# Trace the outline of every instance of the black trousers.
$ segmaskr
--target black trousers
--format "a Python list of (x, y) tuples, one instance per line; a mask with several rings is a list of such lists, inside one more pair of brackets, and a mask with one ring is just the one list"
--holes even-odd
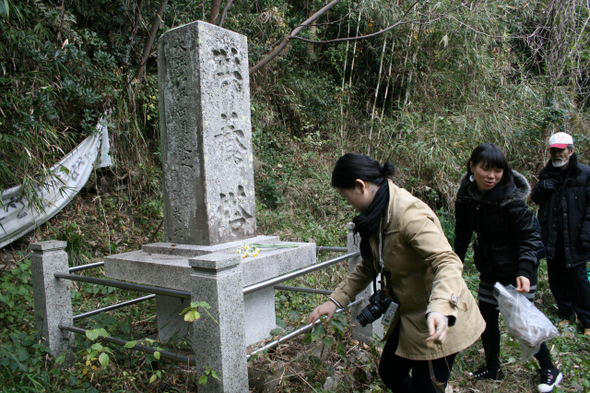
[[(500, 367), (500, 340), (499, 317), (499, 311), (496, 305), (489, 303), (480, 301), (479, 304), (480, 311), (486, 323), (486, 327), (481, 336), (486, 358), (486, 364), (489, 369), (494, 370)], [(549, 369), (554, 367), (551, 358), (549, 350), (545, 343), (542, 343), (538, 352), (534, 355), (542, 369)]]
[(556, 245), (554, 258), (547, 260), (549, 282), (551, 291), (556, 301), (558, 312), (560, 319), (568, 319), (575, 314), (584, 328), (590, 328), (590, 282), (587, 275), (586, 262), (574, 267), (566, 267), (565, 255), (563, 248), (563, 243)]
[[(429, 361), (422, 361), (406, 359), (395, 354), (399, 341), (399, 328), (391, 336), (387, 341), (379, 365), (379, 373), (382, 380), (390, 391), (397, 393), (430, 393), (443, 392), (446, 387), (454, 361), (456, 354), (453, 354), (446, 357)], [(438, 384), (438, 390), (434, 387), (433, 383)], [(429, 362), (431, 362), (432, 370), (431, 374)], [(411, 369), (412, 376), (409, 375)]]

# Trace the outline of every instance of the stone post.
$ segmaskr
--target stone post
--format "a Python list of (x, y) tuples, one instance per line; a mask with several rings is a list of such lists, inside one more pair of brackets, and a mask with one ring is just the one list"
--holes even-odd
[(189, 259), (189, 263), (193, 270), (191, 277), (191, 285), (192, 301), (206, 301), (211, 307), (209, 311), (212, 317), (201, 311), (201, 318), (193, 324), (193, 341), (192, 346), (195, 354), (197, 366), (197, 375), (201, 375), (208, 369), (214, 370), (221, 380), (218, 380), (209, 375), (206, 385), (199, 387), (199, 393), (248, 393), (248, 379), (245, 338), (245, 326), (243, 284), (243, 280), (239, 256), (225, 253), (215, 253)]
[[(367, 300), (365, 300), (351, 307), (351, 310), (352, 337), (362, 342), (368, 343), (376, 334), (379, 338), (383, 337), (384, 331), (383, 326), (381, 323), (381, 318), (363, 327), (356, 321), (356, 316), (360, 313), (363, 308), (369, 304)], [(347, 240), (347, 249), (349, 253), (359, 250), (360, 242), (360, 236), (354, 233), (354, 223), (348, 223), (347, 226), (348, 231)], [(374, 293), (372, 283), (367, 288), (357, 295), (357, 299), (360, 298), (367, 299)], [(352, 272), (361, 260), (360, 256), (349, 259), (349, 272)]]
[(34, 294), (35, 314), (35, 320), (40, 338), (44, 339), (49, 347), (51, 355), (55, 357), (66, 353), (66, 362), (70, 361), (70, 350), (74, 340), (72, 332), (59, 329), (58, 324), (73, 326), (73, 317), (70, 286), (70, 280), (57, 279), (53, 276), (55, 272), (67, 273), (69, 268), (68, 263), (68, 256), (65, 250), (67, 243), (63, 241), (48, 241), (44, 242), (34, 243), (29, 246), (33, 252), (31, 259), (32, 282)]

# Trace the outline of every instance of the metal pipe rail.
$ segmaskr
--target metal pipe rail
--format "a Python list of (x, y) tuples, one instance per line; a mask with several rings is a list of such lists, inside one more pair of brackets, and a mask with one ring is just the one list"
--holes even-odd
[(109, 311), (127, 306), (135, 304), (155, 298), (156, 294), (152, 294), (143, 297), (137, 298), (132, 300), (119, 303), (109, 306), (91, 311), (73, 316), (74, 321), (91, 316), (104, 312)]
[[(254, 355), (259, 353), (276, 347), (281, 344), (287, 342), (312, 329), (315, 323), (321, 323), (320, 319), (311, 324), (309, 324), (290, 333), (289, 334), (271, 342), (260, 348), (253, 351), (245, 357), (249, 360)], [(140, 351), (152, 354), (156, 352), (160, 353), (161, 357), (174, 361), (186, 363), (191, 366), (195, 366), (196, 362), (194, 358), (189, 357), (168, 351), (162, 350), (157, 350), (153, 348), (136, 343), (132, 349), (140, 350)], [(101, 337), (98, 339), (121, 346), (127, 345), (128, 341), (118, 338), (109, 336), (105, 337)], [(71, 331), (77, 334), (82, 334), (86, 335), (86, 329), (79, 328), (71, 326), (59, 324), (58, 327), (63, 330)], [(340, 313), (351, 307), (364, 299), (357, 299), (346, 307), (336, 310), (336, 313)]]
[[(172, 352), (163, 350), (157, 350), (153, 348), (139, 344), (135, 344), (134, 349), (152, 354), (156, 352), (159, 352), (161, 356), (170, 360), (182, 362), (189, 364), (187, 365), (195, 366), (196, 362), (194, 358), (192, 358)], [(125, 346), (129, 341), (113, 337), (108, 336), (106, 337), (100, 337), (100, 339), (118, 345)], [(87, 330), (85, 329), (59, 324), (58, 327), (63, 330), (67, 330), (76, 333), (85, 335)]]
[(312, 288), (296, 287), (291, 286), (275, 285), (274, 288), (276, 290), (284, 290), (296, 292), (302, 292), (316, 294), (330, 295), (333, 291), (329, 290), (316, 289)]
[[(73, 320), (77, 320), (103, 312), (138, 303), (154, 298), (156, 294), (191, 299), (191, 293), (184, 291), (117, 281), (76, 275), (71, 272), (102, 266), (105, 262), (99, 262), (70, 268), (68, 273), (57, 272), (53, 274), (55, 278), (72, 280), (137, 291), (150, 293), (150, 295), (98, 309), (74, 316)], [(344, 260), (358, 256), (360, 252), (356, 251), (280, 276), (245, 287), (242, 291), (246, 294), (272, 285), (276, 289), (325, 294), (329, 294), (333, 291), (316, 289), (277, 285), (278, 283), (292, 279), (326, 267)], [(275, 347), (292, 339), (312, 329), (313, 325), (321, 321), (319, 319), (312, 324), (309, 324), (271, 342), (247, 355), (247, 359), (256, 354)], [(186, 363), (193, 366), (196, 364), (194, 359), (186, 356), (167, 351), (159, 350), (139, 344), (135, 344), (134, 349), (153, 354), (157, 351), (165, 358)], [(86, 334), (85, 329), (60, 324), (58, 328), (80, 334)], [(101, 340), (124, 346), (129, 342), (122, 339), (111, 337), (101, 337)], [(348, 249), (337, 247), (318, 247), (317, 251), (343, 252)], [(364, 299), (357, 299), (346, 307), (336, 310), (338, 314)]]
[[(142, 292), (164, 295), (189, 299), (192, 297), (190, 292), (164, 288), (123, 282), (71, 274), (67, 273), (57, 272), (53, 274), (55, 278), (68, 279), (74, 281), (79, 281), (131, 290)], [(359, 255), (360, 251), (355, 251), (326, 261), (309, 266), (299, 270), (248, 286), (244, 287), (244, 295), (257, 290), (272, 286), (284, 281), (295, 278), (326, 267), (339, 262)]]
[[(314, 322), (298, 329), (284, 336), (279, 339), (273, 341), (260, 348), (253, 351), (246, 356), (248, 360), (254, 355), (263, 351), (274, 348), (283, 343), (289, 341), (302, 334), (305, 333), (313, 328), (314, 324), (322, 322), (319, 319)], [(358, 299), (350, 303), (347, 307), (338, 309), (335, 311), (338, 313), (342, 312), (365, 299)]]
[(323, 246), (316, 246), (316, 251), (319, 252), (347, 252), (349, 248), (345, 247), (341, 247)]
[(68, 269), (69, 271), (69, 273), (74, 273), (72, 272), (84, 270), (96, 267), (99, 267), (104, 265), (104, 261), (100, 261), (100, 262), (91, 263), (83, 265), (72, 267)]
[(360, 255), (359, 250), (354, 252), (348, 253), (330, 260), (315, 264), (287, 274), (283, 275), (264, 281), (244, 287), (244, 295), (270, 286), (274, 286), (275, 284), (307, 274), (313, 271), (318, 270), (344, 260)]
[(108, 286), (137, 291), (182, 298), (191, 299), (191, 292), (177, 290), (158, 287), (122, 282), (114, 280), (108, 280), (65, 273), (57, 272), (53, 274), (55, 278), (68, 279), (74, 281), (79, 281)]

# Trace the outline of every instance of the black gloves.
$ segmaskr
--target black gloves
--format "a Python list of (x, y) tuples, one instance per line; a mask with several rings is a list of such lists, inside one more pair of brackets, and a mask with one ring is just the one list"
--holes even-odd
[(545, 192), (550, 192), (554, 191), (557, 187), (559, 183), (557, 179), (554, 179), (550, 178), (540, 182), (538, 187), (540, 191)]

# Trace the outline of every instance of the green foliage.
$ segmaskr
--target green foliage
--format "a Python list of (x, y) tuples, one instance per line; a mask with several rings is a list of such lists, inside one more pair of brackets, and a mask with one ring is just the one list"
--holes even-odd
[(203, 301), (199, 301), (197, 302), (191, 302), (190, 306), (184, 309), (181, 313), (181, 315), (184, 315), (184, 320), (188, 322), (195, 322), (200, 319), (201, 315), (198, 310), (200, 309), (206, 312), (212, 320), (213, 320), (217, 323), (213, 317), (208, 311), (211, 307), (207, 302)]
[[(82, 375), (93, 374), (99, 369), (94, 363), (98, 363), (103, 369), (109, 365), (110, 359), (109, 355), (113, 356), (113, 351), (99, 342), (96, 342), (89, 347), (83, 350), (82, 356), (85, 361), (85, 366), (82, 370)], [(86, 336), (90, 341), (94, 341), (101, 337), (108, 337), (109, 335), (106, 330), (102, 328), (92, 329), (86, 331)]]
[[(334, 340), (332, 336), (329, 336), (325, 325), (321, 323), (316, 323), (313, 327), (312, 331), (306, 334), (304, 342), (313, 342), (319, 339), (321, 339), (323, 343), (330, 347), (334, 344)], [(341, 314), (335, 314), (328, 324), (327, 324), (331, 329), (334, 335), (338, 338), (343, 338), (346, 330), (349, 326), (349, 324), (346, 317)]]
[(259, 188), (260, 192), (257, 196), (269, 209), (274, 210), (279, 206), (283, 199), (282, 194), (277, 188), (277, 183), (272, 177), (267, 179), (263, 179)]
[(441, 223), (441, 225), (449, 243), (449, 244), (454, 245), (455, 229), (455, 220), (454, 216), (447, 211), (441, 208), (435, 212)]
[(206, 385), (207, 382), (209, 377), (210, 376), (218, 380), (220, 380), (220, 379), (216, 372), (212, 368), (208, 367), (206, 367), (204, 372), (199, 378), (199, 384), (202, 385)]
[[(0, 187), (4, 189), (11, 185), (22, 184), (24, 179), (34, 182), (47, 173), (43, 168), (60, 159), (64, 151), (68, 151), (93, 131), (97, 121), (102, 114), (104, 101), (116, 98), (118, 94), (116, 84), (118, 80), (113, 72), (116, 67), (113, 56), (104, 51), (105, 45), (97, 36), (92, 37), (89, 32), (76, 32), (71, 28), (75, 22), (73, 15), (39, 2), (14, 1), (19, 14), (27, 14), (27, 18), (19, 19), (12, 18), (0, 21), (4, 27), (0, 31), (0, 54), (2, 69), (0, 76), (0, 110), (2, 117), (0, 124)], [(34, 193), (32, 187), (24, 190), (27, 194)]]
[[(567, 13), (560, 1), (528, 2), (520, 0), (461, 3), (445, 1), (417, 3), (404, 22), (388, 33), (356, 42), (318, 45), (291, 39), (286, 50), (250, 78), (258, 228), (260, 234), (280, 235), (283, 240), (314, 241), (318, 245), (345, 246), (347, 233), (344, 226), (356, 213), (330, 188), (330, 172), (337, 157), (348, 151), (367, 153), (382, 161), (391, 160), (398, 169), (397, 183), (428, 203), (437, 213), (447, 237), (452, 244), (454, 195), (468, 155), (480, 142), (495, 142), (503, 148), (514, 168), (533, 181), (545, 159), (544, 139), (553, 131), (568, 130), (576, 136), (576, 149), (584, 163), (588, 156), (588, 53), (587, 4), (575, 1), (575, 12)], [(33, 203), (40, 178), (53, 175), (47, 169), (93, 131), (98, 118), (108, 110), (114, 168), (96, 172), (89, 188), (55, 220), (35, 232), (34, 237), (66, 240), (72, 266), (114, 253), (135, 250), (149, 242), (163, 240), (161, 226), (163, 221), (156, 51), (159, 34), (171, 28), (209, 16), (210, 2), (169, 1), (142, 79), (134, 81), (159, 1), (76, 1), (0, 0), (0, 188), (20, 184)], [(30, 263), (20, 254), (18, 263), (8, 263), (0, 278), (0, 389), (18, 386), (21, 391), (122, 391), (133, 385), (138, 391), (194, 391), (200, 379), (183, 376), (153, 355), (137, 355), (135, 351), (77, 337), (77, 362), (72, 371), (58, 369), (47, 355), (47, 348), (35, 338), (30, 283)], [(335, 391), (384, 391), (377, 378), (378, 344), (369, 347), (369, 359), (346, 342), (347, 326), (329, 325), (310, 332), (306, 341), (327, 350), (320, 357), (299, 350), (300, 358), (311, 370), (277, 369), (282, 391), (326, 391), (328, 377), (337, 377), (343, 364), (346, 377), (334, 384)], [(263, 59), (284, 37), (325, 4), (321, 1), (233, 1), (223, 26), (247, 36), (250, 66)], [(316, 41), (373, 33), (398, 22), (412, 2), (342, 1), (299, 35)], [(141, 306), (94, 316), (81, 322), (89, 330), (105, 329), (115, 336), (130, 337), (133, 344), (155, 333), (153, 302)], [(573, 327), (552, 341), (556, 356), (566, 374), (565, 389), (588, 388), (587, 346)], [(276, 300), (280, 331), (306, 322), (307, 314), (326, 297), (277, 291)], [(79, 283), (72, 299), (76, 310), (89, 310), (134, 296), (128, 292)], [(349, 273), (343, 264), (293, 280), (293, 285), (332, 288)], [(462, 375), (476, 368), (481, 357), (474, 346), (458, 357), (453, 373), (459, 389), (476, 390)], [(557, 314), (545, 279), (539, 281), (539, 306), (553, 319)], [(471, 290), (477, 292), (478, 275), (468, 257), (463, 274)], [(505, 362), (518, 358), (518, 349), (506, 337)], [(207, 308), (193, 304), (185, 315), (194, 320)], [(525, 364), (522, 379), (528, 382), (532, 364)], [(199, 378), (216, 378), (213, 369)], [(13, 247), (26, 248), (26, 241)], [(100, 375), (103, 386), (92, 375)]]
[(54, 362), (48, 358), (49, 348), (36, 338), (36, 332), (28, 328), (34, 321), (34, 314), (32, 309), (33, 297), (30, 288), (31, 273), (30, 268), (30, 261), (24, 260), (8, 271), (4, 271), (0, 277), (0, 338), (0, 389), (4, 390), (16, 386), (20, 387), (23, 391), (50, 391), (54, 379), (62, 373), (58, 370), (46, 367), (45, 361)]

